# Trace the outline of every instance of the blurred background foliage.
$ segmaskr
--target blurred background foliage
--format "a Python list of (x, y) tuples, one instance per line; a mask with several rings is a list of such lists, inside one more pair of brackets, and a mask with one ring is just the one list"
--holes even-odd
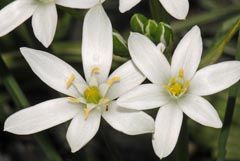
[[(151, 135), (128, 136), (113, 129), (102, 120), (100, 131), (97, 134), (85, 147), (76, 153), (72, 154), (65, 138), (68, 123), (66, 123), (34, 135), (20, 136), (8, 133), (3, 131), (4, 122), (7, 117), (20, 109), (49, 99), (58, 97), (62, 95), (50, 88), (39, 79), (32, 71), (20, 53), (19, 48), (25, 46), (50, 52), (54, 54), (75, 67), (80, 73), (83, 73), (81, 58), (81, 42), (82, 24), (84, 16), (87, 10), (76, 10), (58, 6), (59, 21), (56, 34), (52, 44), (47, 50), (39, 43), (33, 35), (30, 19), (9, 34), (0, 38), (0, 129), (0, 161), (66, 161), (107, 161), (130, 161), (159, 160), (153, 151), (151, 143)], [(167, 16), (160, 17), (166, 13), (161, 9), (161, 13), (154, 12), (159, 4), (155, 5), (156, 0), (144, 0), (129, 12), (121, 14), (118, 9), (118, 0), (107, 0), (104, 4), (105, 9), (111, 20), (114, 28), (114, 53), (112, 70), (114, 69), (129, 59), (129, 54), (125, 43), (131, 30), (130, 25), (130, 20), (134, 13), (140, 13), (150, 19), (154, 19), (158, 24), (161, 20), (167, 22), (171, 25), (173, 34), (172, 48), (174, 49), (182, 36), (194, 25), (199, 25), (201, 29), (203, 39), (204, 49), (201, 65), (202, 66), (225, 60), (231, 60), (235, 59), (235, 54), (240, 52), (240, 45), (237, 49), (240, 21), (240, 0), (190, 0), (190, 11), (186, 21), (179, 21)], [(198, 124), (188, 118), (189, 143), (188, 141), (190, 160), (195, 161), (215, 161), (218, 153), (218, 141), (220, 130), (206, 127)], [(240, 161), (240, 95), (238, 91), (234, 96), (237, 100), (234, 112), (233, 120), (226, 146), (226, 160), (231, 161)], [(207, 98), (217, 110), (223, 120), (229, 96), (229, 89)], [(0, 0), (0, 9), (12, 2), (12, 0)], [(175, 150), (174, 153), (164, 160), (174, 160), (176, 154)], [(146, 111), (155, 118), (156, 110)], [(172, 50), (168, 50), (166, 54), (171, 55)], [(121, 42), (119, 45), (119, 38), (122, 34)]]

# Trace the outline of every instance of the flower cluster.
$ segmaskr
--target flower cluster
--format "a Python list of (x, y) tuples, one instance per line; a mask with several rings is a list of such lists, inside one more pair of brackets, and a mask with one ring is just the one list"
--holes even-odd
[[(163, 53), (164, 48), (163, 44), (157, 46), (144, 35), (137, 33), (131, 33), (128, 40), (128, 47), (132, 59), (123, 64), (109, 75), (111, 69), (113, 50), (112, 27), (111, 23), (101, 4), (105, 0), (16, 0), (0, 11), (0, 37), (7, 34), (32, 16), (32, 24), (34, 33), (38, 40), (47, 48), (54, 39), (57, 23), (57, 15), (56, 4), (72, 8), (84, 9), (91, 8), (84, 17), (82, 48), (82, 60), (85, 79), (71, 66), (55, 56), (49, 53), (24, 47), (19, 49), (34, 73), (51, 88), (66, 95), (66, 97), (49, 100), (22, 110), (8, 117), (3, 130), (16, 134), (24, 135), (36, 133), (67, 121), (71, 120), (66, 136), (72, 152), (76, 152), (92, 139), (99, 129), (101, 116), (115, 129), (129, 135), (135, 135), (147, 133), (153, 133), (152, 144), (155, 152), (159, 158), (164, 158), (172, 152), (177, 142), (183, 118), (183, 113), (202, 125), (221, 129), (222, 123), (214, 107), (202, 97), (216, 93), (229, 87), (240, 80), (240, 61), (223, 62), (203, 68), (197, 71), (201, 58), (203, 45), (199, 27), (195, 26), (184, 36), (178, 45), (172, 57), (171, 66)], [(168, 13), (178, 19), (185, 19), (189, 8), (188, 0), (159, 0)], [(126, 12), (141, 1), (139, 0), (119, 0), (119, 8), (121, 12)], [(160, 107), (155, 120), (149, 115), (141, 111)], [(152, 83), (142, 84), (146, 78)]]

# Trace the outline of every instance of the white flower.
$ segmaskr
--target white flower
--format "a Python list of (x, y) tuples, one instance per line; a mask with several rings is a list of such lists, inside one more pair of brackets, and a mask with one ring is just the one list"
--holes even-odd
[(73, 119), (68, 129), (66, 137), (73, 153), (83, 147), (96, 133), (99, 127), (101, 116), (115, 129), (130, 135), (134, 135), (146, 133), (154, 131), (154, 121), (150, 116), (143, 112), (121, 108), (116, 105), (115, 99), (124, 93), (137, 86), (143, 82), (145, 78), (135, 67), (131, 61), (127, 62), (114, 71), (108, 78), (108, 76), (112, 61), (112, 49), (113, 45), (112, 38), (112, 29), (110, 21), (100, 4), (91, 9), (87, 14), (84, 21), (83, 30), (82, 59), (86, 81), (69, 65), (53, 55), (42, 51), (25, 48), (21, 48), (21, 52), (36, 75), (44, 82), (52, 88), (60, 92), (69, 96), (64, 98), (53, 99), (22, 110), (10, 116), (6, 121), (4, 126), (4, 130), (17, 134), (22, 134), (22, 135), (35, 133), (49, 128), (69, 120)]
[[(185, 19), (188, 13), (189, 8), (189, 4), (188, 0), (159, 0), (162, 5), (168, 13), (177, 19)], [(119, 0), (119, 8), (121, 12), (125, 12), (129, 10), (140, 2), (142, 0)]]
[(32, 25), (34, 33), (37, 39), (46, 47), (50, 45), (53, 40), (55, 34), (57, 23), (57, 15), (56, 4), (67, 7), (74, 8), (90, 8), (99, 3), (99, 0), (16, 0), (2, 9), (0, 11), (0, 37), (4, 36), (13, 30), (25, 21), (32, 16)]
[(139, 110), (151, 109), (162, 106), (159, 110), (155, 122), (155, 131), (152, 142), (155, 153), (161, 158), (163, 158), (169, 155), (175, 147), (181, 127), (183, 116), (183, 112), (191, 118), (202, 125), (218, 128), (222, 127), (222, 123), (215, 109), (208, 101), (201, 97), (213, 94), (223, 90), (229, 87), (235, 83), (240, 79), (240, 61), (231, 61), (223, 62), (203, 68), (196, 72), (200, 62), (202, 51), (202, 41), (199, 27), (195, 26), (185, 35), (178, 45), (172, 58), (171, 68), (165, 56), (160, 51), (149, 39), (142, 35), (137, 33), (131, 33), (128, 43), (131, 56), (136, 65), (153, 84), (146, 84), (139, 86), (128, 93), (122, 96), (117, 100), (117, 104), (122, 107)]

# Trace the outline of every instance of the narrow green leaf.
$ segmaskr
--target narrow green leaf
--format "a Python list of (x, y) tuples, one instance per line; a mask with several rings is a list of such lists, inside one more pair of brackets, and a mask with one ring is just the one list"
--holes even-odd
[[(232, 123), (233, 116), (234, 112), (234, 107), (235, 107), (238, 90), (238, 84), (236, 84), (230, 88), (229, 93), (226, 110), (224, 118), (223, 126), (221, 130), (218, 142), (218, 157), (217, 161), (225, 161), (225, 157), (227, 152), (226, 149), (227, 141), (229, 136), (230, 130)], [(237, 52), (236, 56), (236, 60), (240, 60), (240, 32), (239, 30)]]
[(229, 41), (231, 40), (235, 33), (239, 30), (240, 24), (240, 19), (237, 20), (237, 21), (227, 33), (220, 38), (219, 38), (217, 42), (215, 42), (211, 48), (207, 51), (204, 57), (201, 62), (200, 66), (204, 66), (215, 63), (220, 57), (223, 54), (224, 48)]
[[(24, 94), (21, 89), (16, 80), (11, 74), (8, 69), (0, 54), (0, 78), (5, 86), (12, 99), (18, 108), (28, 107), (30, 105)], [(47, 140), (50, 139), (45, 136), (39, 134), (35, 134), (34, 136), (36, 140), (49, 160), (52, 161), (63, 161), (50, 141)], [(44, 142), (44, 147), (43, 145)]]
[(171, 25), (174, 32), (174, 33), (179, 32), (185, 29), (187, 29), (195, 25), (202, 25), (210, 23), (213, 23), (219, 20), (223, 21), (224, 20), (230, 17), (230, 18), (233, 17), (234, 14), (239, 14), (239, 11), (240, 5), (239, 5), (233, 4), (235, 5), (231, 5), (224, 8), (218, 8), (211, 11), (206, 11), (206, 13), (199, 14), (196, 16), (189, 17), (184, 21), (177, 21), (175, 22)]

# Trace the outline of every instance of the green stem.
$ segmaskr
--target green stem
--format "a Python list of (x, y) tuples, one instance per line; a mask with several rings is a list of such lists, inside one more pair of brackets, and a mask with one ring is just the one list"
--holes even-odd
[[(29, 106), (30, 104), (23, 93), (16, 80), (11, 74), (6, 65), (0, 54), (0, 79), (2, 79), (2, 81), (7, 90), (10, 95), (10, 96), (18, 108), (21, 108)], [(39, 134), (35, 134), (34, 137), (37, 142), (47, 157), (50, 161), (63, 161), (60, 156), (57, 152), (50, 140), (47, 136)]]
[(183, 120), (181, 129), (177, 145), (176, 150), (176, 160), (179, 161), (188, 161), (189, 158), (188, 153), (188, 135), (187, 122), (187, 118), (185, 114), (183, 117)]
[(161, 22), (169, 23), (169, 16), (168, 14), (162, 6), (160, 2), (158, 1), (160, 0), (150, 0), (149, 3), (150, 10), (152, 17), (155, 21), (159, 22), (163, 21)]
[(172, 28), (174, 32), (179, 32), (187, 28), (189, 28), (195, 25), (201, 25), (211, 23), (213, 23), (219, 20), (223, 20), (227, 17), (234, 14), (239, 14), (239, 11), (240, 5), (235, 5), (237, 4), (222, 8), (218, 8), (209, 12), (197, 15), (198, 16), (193, 16), (188, 18), (184, 21), (178, 21), (172, 24)]
[[(238, 91), (238, 85), (236, 84), (230, 88), (229, 93), (226, 110), (224, 118), (223, 126), (221, 130), (218, 142), (218, 157), (217, 161), (224, 161), (225, 159), (226, 151), (226, 147), (227, 141), (229, 134), (233, 117), (234, 109), (236, 103), (236, 99)], [(238, 45), (236, 57), (236, 60), (240, 60), (240, 30), (239, 32), (238, 41)]]

